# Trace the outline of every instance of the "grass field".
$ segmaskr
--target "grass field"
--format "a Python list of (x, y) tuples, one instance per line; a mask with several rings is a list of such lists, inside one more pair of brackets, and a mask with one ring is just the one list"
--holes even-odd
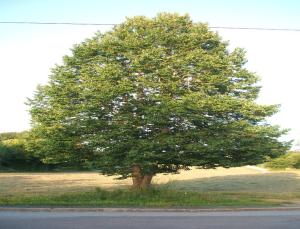
[(272, 205), (292, 203), (297, 203), (300, 199), (300, 172), (295, 170), (270, 172), (251, 167), (241, 167), (226, 169), (222, 168), (205, 170), (194, 169), (187, 171), (183, 171), (179, 174), (169, 175), (159, 175), (155, 177), (153, 182), (157, 190), (152, 193), (136, 193), (128, 192), (127, 189), (117, 190), (115, 189), (129, 187), (131, 180), (119, 180), (92, 172), (54, 173), (0, 173), (0, 205), (58, 205), (111, 206), (201, 206), (221, 205), (228, 206), (263, 205)]
[[(0, 195), (2, 196), (35, 194), (37, 193), (42, 194), (46, 194), (53, 193), (58, 194), (68, 192), (89, 191), (93, 190), (97, 187), (107, 189), (119, 187), (126, 187), (131, 185), (131, 179), (123, 180), (115, 180), (116, 177), (99, 175), (101, 174), (94, 172), (73, 172), (71, 173), (0, 173)], [(196, 179), (198, 184), (199, 178), (204, 180), (211, 179), (223, 179), (237, 175), (242, 176), (260, 175), (262, 172), (244, 167), (239, 168), (224, 169), (222, 168), (204, 170), (194, 169), (187, 171), (183, 171), (179, 174), (167, 175), (160, 174), (154, 177), (153, 184), (167, 184), (170, 186), (180, 186), (179, 182), (186, 182), (187, 188), (191, 187), (190, 191), (198, 189), (193, 184)], [(205, 188), (200, 183), (198, 188)]]

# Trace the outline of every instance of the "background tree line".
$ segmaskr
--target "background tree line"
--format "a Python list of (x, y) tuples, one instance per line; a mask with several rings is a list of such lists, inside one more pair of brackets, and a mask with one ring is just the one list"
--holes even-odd
[(0, 171), (42, 171), (65, 170), (73, 170), (75, 169), (77, 170), (81, 168), (78, 168), (73, 167), (69, 164), (63, 163), (46, 163), (40, 158), (28, 150), (29, 136), (30, 131), (25, 131), (21, 132), (8, 132), (0, 133)]
[(9, 132), (5, 133), (1, 133), (0, 136), (0, 167), (2, 170), (17, 169), (25, 169), (29, 164), (32, 165), (32, 164), (37, 162), (37, 160), (30, 155), (25, 152), (25, 139), (28, 133), (26, 132), (19, 132), (21, 133), (13, 132)]

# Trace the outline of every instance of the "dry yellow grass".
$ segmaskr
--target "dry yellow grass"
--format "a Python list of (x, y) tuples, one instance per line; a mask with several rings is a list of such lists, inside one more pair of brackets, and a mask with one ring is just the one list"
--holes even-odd
[[(107, 188), (125, 187), (131, 184), (131, 179), (121, 180), (117, 180), (110, 176), (104, 176), (94, 172), (74, 172), (72, 173), (0, 173), (0, 195), (3, 196), (23, 195), (40, 194), (56, 194), (70, 192), (87, 191), (92, 190), (96, 187)], [(239, 168), (233, 168), (227, 169), (221, 168), (204, 170), (196, 169), (192, 169), (188, 171), (182, 171), (180, 174), (166, 175), (161, 174), (154, 177), (153, 183), (158, 184), (164, 184), (182, 181), (186, 181), (191, 183), (195, 180), (240, 175), (238, 176), (247, 175), (258, 175), (264, 172), (251, 168), (241, 167)]]
[(167, 185), (171, 188), (178, 190), (208, 192), (229, 192), (259, 194), (259, 193), (293, 195), (300, 192), (300, 170), (293, 170), (289, 169), (282, 171), (271, 171), (253, 166), (246, 166), (248, 167), (233, 168), (229, 169), (219, 168), (215, 170), (197, 170), (195, 169), (188, 172), (170, 177), (162, 177), (162, 183), (169, 178), (170, 180)]
[(230, 176), (237, 175), (245, 175), (262, 174), (263, 172), (257, 169), (245, 167), (235, 167), (237, 168), (233, 168), (225, 169), (227, 168), (207, 169), (199, 169), (193, 168), (190, 170), (186, 171), (182, 171), (178, 174), (167, 175), (161, 174), (157, 175), (154, 179), (154, 183), (161, 184), (163, 184), (176, 181), (182, 181), (198, 179), (216, 177)]
[(113, 177), (108, 177), (91, 172), (72, 172), (68, 173), (0, 173), (0, 195), (6, 195), (23, 194), (23, 195), (36, 193), (41, 194), (72, 192), (85, 191), (91, 190), (96, 187), (111, 188), (118, 186), (127, 185), (129, 184), (129, 180), (114, 180)]

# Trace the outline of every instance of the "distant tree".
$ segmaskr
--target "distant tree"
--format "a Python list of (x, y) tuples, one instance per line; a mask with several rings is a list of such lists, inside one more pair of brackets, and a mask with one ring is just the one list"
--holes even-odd
[(17, 138), (21, 138), (27, 133), (25, 132), (2, 132), (4, 133), (0, 133), (0, 140), (1, 142), (7, 140), (15, 139)]
[(269, 159), (265, 164), (264, 163), (265, 167), (273, 169), (284, 169), (289, 168), (300, 169), (300, 153), (295, 151), (291, 151), (277, 158), (271, 159)]
[(17, 169), (23, 168), (21, 169), (27, 168), (32, 165), (33, 160), (38, 161), (38, 159), (33, 159), (30, 155), (25, 152), (25, 143), (28, 132), (24, 131), (22, 132), (10, 132), (0, 133), (0, 169)]
[(286, 132), (266, 123), (266, 118), (277, 112), (278, 105), (260, 105), (255, 102), (259, 92), (258, 77), (243, 66), (246, 62), (243, 49), (228, 50), (227, 43), (222, 41), (217, 33), (209, 30), (206, 24), (192, 22), (189, 17), (163, 13), (152, 19), (144, 17), (134, 17), (117, 26), (111, 31), (97, 35), (74, 47), (70, 56), (65, 56), (63, 64), (54, 68), (48, 84), (38, 87), (34, 97), (29, 103), (33, 126), (30, 142), (27, 147), (47, 163), (71, 163), (95, 168), (108, 175), (118, 174), (123, 178), (132, 177), (134, 188), (146, 188), (150, 185), (152, 177), (158, 173), (174, 173), (192, 166), (203, 168), (227, 167), (261, 163), (267, 156), (274, 157), (286, 151), (290, 144), (278, 141), (278, 137)]
[(21, 164), (25, 164), (26, 162), (25, 156), (24, 149), (23, 145), (15, 141), (13, 142), (8, 142), (10, 143), (4, 142), (0, 142), (0, 169), (7, 168), (11, 169), (17, 167), (19, 167)]

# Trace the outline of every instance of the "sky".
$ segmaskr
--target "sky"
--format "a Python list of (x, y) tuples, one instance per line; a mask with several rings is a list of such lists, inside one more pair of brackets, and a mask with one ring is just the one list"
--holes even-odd
[[(226, 0), (97, 0), (0, 0), (0, 21), (72, 22), (93, 23), (121, 23), (128, 17), (139, 15), (153, 17), (160, 12), (176, 12), (182, 14), (188, 13), (194, 22), (204, 22), (212, 26), (244, 27), (291, 28), (300, 29), (300, 0), (254, 0), (250, 1)], [(0, 132), (22, 131), (30, 128), (30, 117), (25, 103), (28, 97), (32, 97), (38, 84), (45, 84), (50, 73), (50, 69), (61, 62), (64, 55), (68, 55), (73, 45), (79, 43), (92, 36), (98, 31), (106, 31), (112, 28), (111, 26), (86, 26), (50, 25), (0, 24)], [(229, 49), (240, 47), (246, 49), (248, 62), (246, 67), (260, 76), (262, 89), (257, 102), (263, 104), (281, 104), (280, 112), (269, 119), (269, 123), (291, 129), (285, 140), (294, 140), (294, 148), (300, 148), (300, 107), (298, 101), (300, 97), (300, 32), (281, 31), (233, 30), (215, 29), (225, 41), (229, 41)]]

